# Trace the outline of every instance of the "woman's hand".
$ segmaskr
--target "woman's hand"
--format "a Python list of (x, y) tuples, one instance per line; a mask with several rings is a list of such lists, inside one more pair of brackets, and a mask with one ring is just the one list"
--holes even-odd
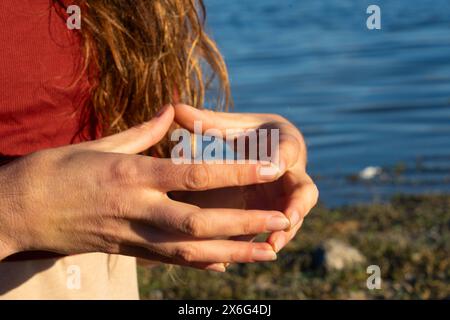
[(176, 165), (169, 159), (161, 159), (137, 155), (162, 139), (173, 121), (175, 110), (169, 105), (159, 116), (146, 123), (118, 134), (95, 141), (40, 151), (15, 161), (1, 168), (0, 173), (1, 188), (0, 193), (0, 242), (13, 251), (42, 250), (66, 254), (101, 252), (127, 255), (174, 264), (224, 271), (223, 262), (250, 262), (274, 260), (277, 256), (268, 243), (251, 243), (243, 241), (224, 240), (233, 236), (278, 231), (288, 228), (289, 222), (281, 212), (273, 210), (253, 210), (219, 209), (202, 209), (196, 206), (171, 200), (166, 193), (170, 191), (195, 191), (259, 183), (268, 179), (259, 175), (260, 164), (232, 165), (210, 165), (206, 164)]
[(225, 137), (226, 129), (242, 130), (251, 129), (279, 129), (279, 137), (278, 160), (281, 178), (275, 181), (247, 186), (226, 188), (190, 193), (181, 192), (176, 194), (177, 199), (195, 204), (204, 207), (213, 207), (220, 203), (222, 206), (248, 209), (275, 210), (284, 212), (291, 222), (291, 229), (284, 231), (276, 231), (269, 236), (268, 241), (277, 252), (281, 249), (295, 236), (302, 224), (304, 218), (316, 203), (318, 199), (318, 190), (312, 180), (306, 172), (306, 147), (302, 135), (295, 126), (281, 116), (268, 114), (258, 114), (224, 113), (207, 110), (199, 110), (182, 104), (175, 106), (175, 119), (178, 124), (192, 131), (194, 127), (194, 121), (201, 121), (203, 131), (211, 129), (220, 130)]

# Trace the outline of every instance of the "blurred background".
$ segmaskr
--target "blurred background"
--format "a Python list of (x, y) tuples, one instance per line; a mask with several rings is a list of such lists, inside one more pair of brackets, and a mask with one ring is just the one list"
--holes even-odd
[[(309, 170), (319, 187), (321, 205), (311, 214), (297, 238), (279, 257), (279, 261), (271, 264), (232, 267), (226, 275), (208, 275), (203, 272), (180, 270), (174, 273), (182, 275), (176, 280), (162, 268), (141, 270), (141, 295), (146, 298), (450, 298), (450, 201), (447, 195), (450, 190), (450, 0), (372, 0), (242, 0), (238, 1), (206, 0), (208, 27), (228, 63), (236, 112), (262, 112), (282, 114), (301, 129), (309, 147)], [(382, 273), (383, 285), (381, 290), (368, 290), (366, 286), (366, 267), (372, 264), (379, 265)], [(381, 8), (381, 30), (367, 30), (367, 7), (373, 3)]]
[[(309, 146), (309, 169), (316, 179), (321, 191), (321, 200), (330, 205), (377, 200), (398, 192), (417, 193), (450, 190), (450, 0), (376, 1), (354, 0), (293, 0), (225, 1), (206, 1), (210, 30), (226, 58), (230, 72), (236, 112), (276, 112), (285, 116), (302, 129)], [(366, 9), (372, 3), (381, 7), (382, 30), (368, 30), (366, 26)], [(379, 175), (357, 179), (366, 167), (379, 167), (386, 170), (371, 170)]]

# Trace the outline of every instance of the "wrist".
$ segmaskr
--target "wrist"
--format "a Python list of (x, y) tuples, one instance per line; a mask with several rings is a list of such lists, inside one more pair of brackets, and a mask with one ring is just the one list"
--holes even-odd
[(24, 191), (19, 189), (20, 174), (17, 173), (16, 163), (11, 163), (1, 167), (0, 172), (0, 254), (0, 261), (13, 254), (23, 251), (21, 244), (24, 239), (18, 235), (25, 235), (23, 207), (24, 205), (20, 198)]
[(14, 222), (13, 216), (14, 212), (10, 203), (11, 201), (2, 196), (0, 200), (1, 209), (0, 210), (0, 261), (9, 256), (20, 251), (17, 239), (13, 236), (18, 233), (14, 226), (13, 220)]
[(1, 196), (0, 201), (1, 208), (0, 209), (0, 261), (9, 256), (15, 253), (19, 252), (16, 239), (13, 237), (14, 232), (13, 225), (12, 227), (13, 215), (12, 217), (13, 212), (11, 207), (10, 200), (3, 196)]

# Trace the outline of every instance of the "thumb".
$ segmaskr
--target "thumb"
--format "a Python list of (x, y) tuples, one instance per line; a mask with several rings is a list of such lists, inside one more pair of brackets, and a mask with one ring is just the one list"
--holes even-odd
[(106, 152), (110, 152), (130, 154), (135, 154), (144, 151), (160, 141), (166, 134), (174, 120), (174, 110), (171, 105), (167, 105), (162, 108), (154, 118), (137, 126), (131, 128), (120, 133), (116, 134), (94, 141), (87, 142), (80, 145), (83, 149), (87, 149)]

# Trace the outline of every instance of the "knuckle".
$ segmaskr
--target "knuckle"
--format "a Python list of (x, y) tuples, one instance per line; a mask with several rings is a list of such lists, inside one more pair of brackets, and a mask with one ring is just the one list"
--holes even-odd
[(138, 174), (138, 172), (136, 164), (128, 159), (121, 158), (113, 162), (111, 165), (110, 171), (113, 179), (122, 183), (128, 183), (133, 181), (137, 178)]
[(173, 255), (175, 259), (177, 259), (181, 260), (185, 262), (195, 262), (197, 258), (198, 254), (198, 250), (192, 245), (185, 245), (183, 246), (178, 248), (174, 251)]
[(205, 189), (209, 185), (210, 179), (210, 174), (206, 166), (202, 165), (191, 165), (186, 171), (184, 177), (184, 184), (187, 189), (197, 190), (201, 190)]
[(201, 237), (205, 232), (206, 228), (205, 224), (205, 220), (199, 215), (201, 214), (189, 214), (183, 221), (181, 225), (181, 228), (182, 232), (195, 237)]
[(257, 182), (254, 181), (256, 174), (254, 177), (255, 167), (253, 164), (247, 165), (239, 165), (230, 167), (226, 165), (221, 172), (221, 176), (227, 186), (242, 186), (247, 185), (251, 182)]
[(231, 185), (236, 186), (241, 186), (246, 185), (249, 179), (249, 170), (247, 166), (237, 166), (236, 172), (235, 174), (231, 174), (230, 177), (235, 177), (235, 180), (233, 184)]
[(253, 231), (253, 227), (252, 229), (254, 221), (250, 216), (246, 216), (248, 217), (245, 217), (243, 222), (242, 225), (242, 234), (247, 235), (253, 233), (254, 229)]

